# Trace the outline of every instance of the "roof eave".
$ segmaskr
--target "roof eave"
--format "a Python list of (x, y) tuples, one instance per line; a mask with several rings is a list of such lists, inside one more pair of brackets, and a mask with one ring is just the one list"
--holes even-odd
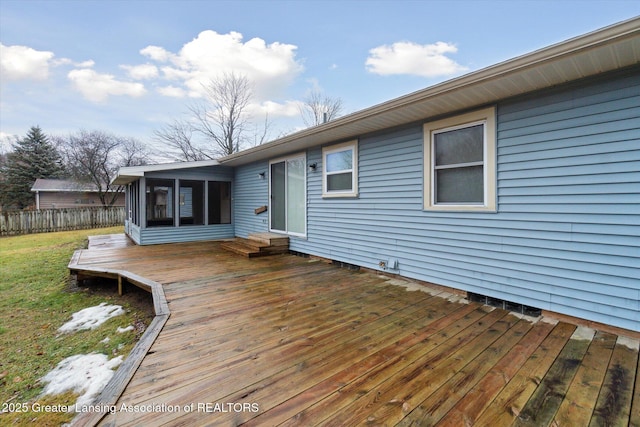
[(187, 169), (221, 165), (217, 160), (202, 160), (200, 161), (196, 161), (158, 164), (150, 165), (122, 167), (119, 169), (118, 173), (111, 183), (117, 185), (126, 185), (139, 179), (149, 172), (154, 172), (172, 170)]
[(295, 133), (273, 141), (220, 159), (221, 164), (235, 166), (282, 155), (288, 152), (307, 149), (319, 145), (348, 139), (387, 128), (406, 124), (496, 102), (502, 99), (535, 91), (640, 63), (640, 17), (631, 19), (500, 63), (348, 115), (327, 123)]

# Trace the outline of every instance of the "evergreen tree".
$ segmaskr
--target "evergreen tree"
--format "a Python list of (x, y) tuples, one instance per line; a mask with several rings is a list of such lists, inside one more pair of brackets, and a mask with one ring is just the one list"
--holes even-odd
[(41, 178), (60, 178), (63, 174), (62, 161), (59, 153), (39, 127), (35, 126), (30, 129), (25, 138), (16, 141), (13, 145), (13, 151), (8, 154), (2, 173), (4, 179), (3, 188), (0, 192), (0, 203), (6, 207), (12, 207), (21, 209), (34, 204), (34, 195), (30, 190), (36, 179)]

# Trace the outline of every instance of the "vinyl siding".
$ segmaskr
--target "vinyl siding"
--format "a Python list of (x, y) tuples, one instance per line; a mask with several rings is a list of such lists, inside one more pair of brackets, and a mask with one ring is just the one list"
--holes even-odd
[[(45, 192), (41, 191), (38, 193), (39, 199), (39, 208), (44, 210), (44, 209), (94, 207), (102, 206), (100, 199), (96, 193), (76, 192)], [(124, 192), (118, 195), (118, 196), (113, 206), (124, 206), (125, 204)]]
[[(268, 199), (269, 177), (268, 173), (269, 169), (268, 162), (266, 161), (237, 168), (235, 172), (233, 199), (233, 207), (236, 236), (245, 238), (251, 233), (264, 232), (268, 231), (268, 211), (257, 215), (255, 213), (255, 209), (264, 206), (268, 206)], [(266, 174), (264, 180), (258, 175), (263, 172)]]
[[(235, 234), (233, 220), (231, 224), (201, 225), (186, 225), (177, 227), (165, 226), (145, 228), (132, 225), (130, 234), (136, 243), (143, 245), (224, 239), (233, 238)], [(223, 166), (210, 166), (208, 167), (150, 172), (146, 174), (144, 178), (156, 178), (209, 181), (232, 181), (234, 172), (232, 168)], [(145, 223), (145, 201), (141, 194), (141, 207), (140, 211), (142, 223)], [(179, 208), (175, 199), (173, 211), (177, 213)], [(233, 217), (233, 206), (232, 208), (232, 219)]]
[[(393, 257), (399, 260), (397, 274), (634, 330), (640, 329), (640, 80), (636, 71), (498, 103), (497, 168), (498, 213), (428, 212), (423, 210), (423, 146), (422, 123), (359, 139), (359, 199), (323, 199), (321, 195), (321, 167), (308, 175), (308, 222), (306, 239), (291, 238), (291, 249), (376, 269), (380, 261)], [(322, 162), (321, 151), (320, 147), (308, 152), (308, 162)]]
[(228, 239), (234, 237), (234, 228), (232, 224), (222, 224), (220, 225), (207, 225), (199, 226), (195, 225), (175, 227), (155, 227), (140, 230), (140, 240), (139, 244), (143, 245), (169, 243)]
[(136, 225), (128, 220), (125, 220), (125, 231), (128, 236), (137, 244), (141, 244), (140, 239), (140, 227)]

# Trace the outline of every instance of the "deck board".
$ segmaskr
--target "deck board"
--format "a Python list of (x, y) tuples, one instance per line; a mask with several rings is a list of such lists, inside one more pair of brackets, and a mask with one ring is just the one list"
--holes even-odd
[(590, 344), (588, 351), (577, 371), (574, 380), (554, 418), (554, 422), (558, 425), (588, 425), (592, 416), (598, 396), (617, 338), (611, 334), (598, 332)]
[[(455, 427), (463, 425), (473, 425), (486, 408), (490, 406), (496, 397), (513, 378), (520, 369), (529, 359), (554, 327), (552, 323), (538, 322), (529, 331), (517, 344), (508, 349), (508, 353), (486, 373), (480, 381), (460, 399), (454, 402), (454, 407), (448, 412), (446, 417), (440, 420), (439, 425), (443, 427)], [(422, 416), (422, 410), (418, 409), (405, 418), (399, 425), (403, 427), (417, 424), (413, 422), (414, 419)]]
[[(610, 360), (607, 371), (594, 412), (592, 420), (592, 425), (627, 425), (630, 419), (635, 378), (636, 374), (633, 370), (637, 368), (638, 358), (638, 346), (630, 347), (617, 341)], [(636, 382), (635, 386), (636, 390), (639, 386)], [(632, 418), (638, 418), (636, 413)]]
[[(371, 272), (343, 270), (324, 261), (286, 255), (249, 259), (223, 251), (218, 242), (118, 247), (116, 239), (105, 239), (109, 244), (97, 245), (74, 255), (74, 270), (91, 269), (127, 272), (161, 284), (171, 314), (135, 372), (121, 378), (131, 379), (117, 398), (116, 411), (90, 419), (108, 426), (164, 425), (331, 426), (355, 425), (442, 426), (477, 425), (495, 426), (564, 424), (569, 420), (586, 425), (609, 423), (627, 424), (639, 421), (638, 340), (601, 332), (576, 335), (577, 326), (564, 321), (537, 321), (466, 301), (445, 292)], [(126, 412), (148, 406), (154, 410)]]
[[(487, 348), (469, 361), (465, 366), (457, 371), (453, 376), (413, 410), (408, 407), (400, 417), (399, 422), (406, 424), (410, 421), (418, 425), (434, 425), (448, 413), (496, 364), (504, 356), (530, 331), (533, 325), (526, 321), (517, 321), (505, 328), (503, 334)], [(406, 412), (411, 412), (410, 416), (405, 416)], [(506, 333), (508, 331), (513, 333)]]

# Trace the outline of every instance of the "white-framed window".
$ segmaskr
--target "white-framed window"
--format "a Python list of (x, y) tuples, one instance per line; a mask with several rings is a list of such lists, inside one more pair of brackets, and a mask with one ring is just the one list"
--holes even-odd
[(323, 197), (358, 197), (358, 143), (356, 139), (345, 143), (324, 147), (322, 151), (323, 159)]
[(495, 108), (491, 107), (453, 117), (424, 124), (424, 150), (425, 169), (424, 210), (483, 211), (496, 211), (496, 137)]

